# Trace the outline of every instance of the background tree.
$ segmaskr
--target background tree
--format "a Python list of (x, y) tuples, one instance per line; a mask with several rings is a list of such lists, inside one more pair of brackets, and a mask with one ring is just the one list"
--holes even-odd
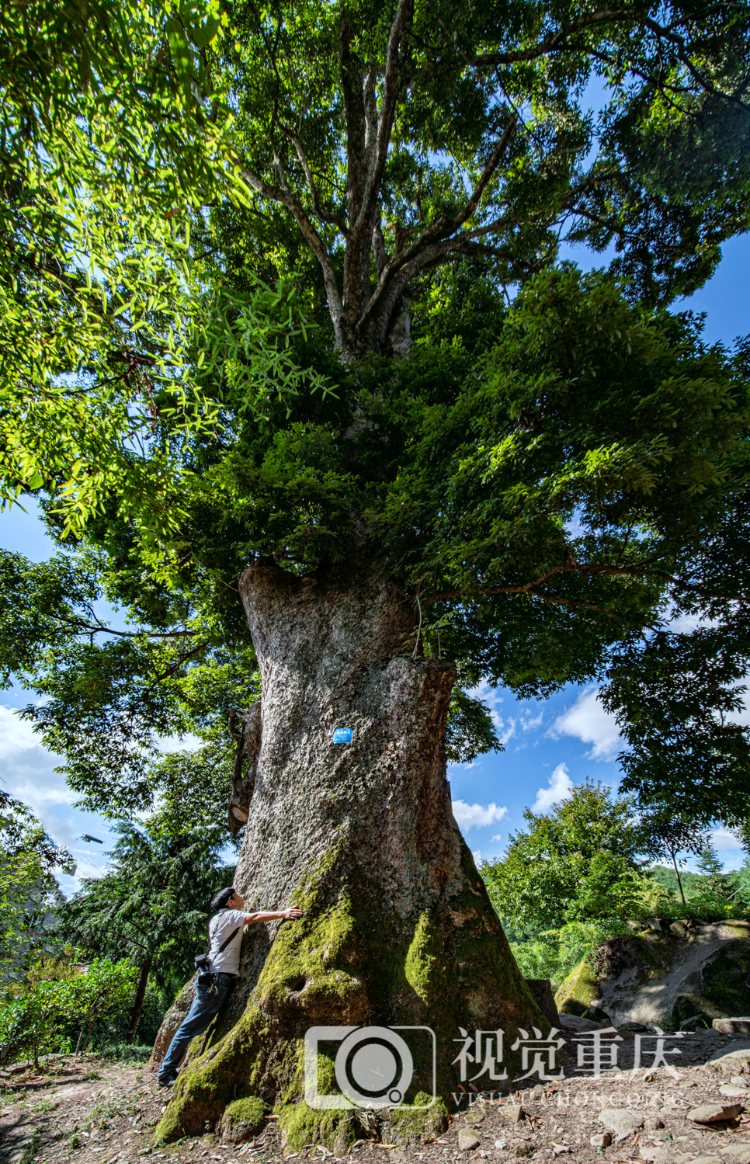
[[(235, 6), (214, 64), (237, 109), (231, 139), (248, 194), (246, 206), (220, 197), (193, 221), (184, 343), (193, 357), (187, 405), (178, 382), (157, 384), (141, 443), (130, 437), (93, 505), (86, 472), (99, 464), (94, 452), (45, 477), (52, 525), (107, 556), (120, 593), (147, 594), (155, 632), (173, 631), (180, 602), (231, 643), (243, 605), (262, 679), (262, 746), (249, 757), (255, 788), (237, 878), (252, 905), (305, 904), (306, 918), (294, 928), (255, 931), (247, 990), (226, 1019), (236, 1029), (215, 1051), (208, 1074), (183, 1075), (158, 1134), (168, 1137), (203, 1127), (249, 1078), (281, 1094), (278, 1116), (292, 1146), (336, 1131), (294, 1101), (301, 1036), (320, 1006), (351, 1021), (426, 1022), (439, 1034), (439, 1091), (448, 1096), (454, 1026), (514, 1029), (520, 1020), (544, 1025), (512, 960), (452, 815), (444, 774), (446, 718), (454, 683), (505, 682), (534, 695), (597, 676), (665, 610), (697, 545), (724, 519), (744, 481), (745, 366), (701, 342), (695, 322), (664, 310), (672, 298), (701, 284), (718, 260), (721, 240), (748, 225), (748, 10), (743, 2), (716, 9), (675, 2), (586, 11), (575, 4), (474, 6), (395, 0), (390, 5)], [(63, 701), (37, 719), (47, 738), (63, 741), (79, 786), (133, 788), (133, 768), (95, 775), (83, 722)], [(609, 277), (556, 268), (560, 239), (617, 248)], [(100, 739), (129, 715), (129, 705), (101, 698)], [(581, 98), (588, 81), (606, 87), (606, 104), (595, 116)], [(119, 675), (101, 652), (103, 690), (118, 692)], [(335, 750), (334, 727), (353, 727), (352, 748)], [(190, 672), (190, 647), (164, 668)], [(205, 318), (226, 343), (205, 343)], [(158, 731), (155, 710), (143, 729)]]
[(673, 865), (682, 904), (686, 904), (686, 900), (677, 860), (677, 854), (684, 853), (696, 855), (704, 851), (708, 835), (699, 823), (687, 817), (676, 817), (666, 813), (662, 807), (641, 819), (643, 850), (654, 859), (669, 859)]
[(99, 957), (126, 958), (139, 970), (126, 1038), (128, 1043), (134, 1043), (150, 973), (154, 975), (170, 1001), (191, 971), (193, 957), (207, 946), (207, 922), (211, 898), (219, 889), (232, 883), (234, 867), (219, 863), (219, 851), (226, 842), (225, 827), (211, 831), (203, 827), (175, 835), (165, 830), (163, 820), (156, 816), (138, 826), (126, 821), (116, 826), (119, 837), (112, 852), (106, 874), (99, 879), (82, 879), (82, 887), (60, 910), (61, 932), (72, 942)]
[(60, 902), (60, 890), (55, 876), (56, 872), (73, 873), (76, 865), (68, 851), (55, 843), (25, 804), (0, 790), (0, 973), (4, 980), (23, 980), (30, 961), (59, 947), (59, 939), (49, 921), (50, 914)]
[(642, 827), (633, 808), (633, 798), (612, 795), (607, 786), (587, 780), (573, 789), (571, 796), (545, 813), (536, 814), (528, 808), (523, 812), (528, 829), (511, 834), (503, 858), (481, 869), (496, 910), (520, 933), (535, 933), (544, 928), (560, 927), (570, 922), (629, 917), (637, 902), (644, 838)]

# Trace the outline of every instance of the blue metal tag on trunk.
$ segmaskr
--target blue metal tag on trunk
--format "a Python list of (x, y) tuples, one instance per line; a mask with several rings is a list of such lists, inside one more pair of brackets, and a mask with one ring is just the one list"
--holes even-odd
[(353, 729), (349, 728), (339, 728), (334, 730), (333, 735), (333, 743), (338, 744), (344, 744), (351, 743), (353, 736)]

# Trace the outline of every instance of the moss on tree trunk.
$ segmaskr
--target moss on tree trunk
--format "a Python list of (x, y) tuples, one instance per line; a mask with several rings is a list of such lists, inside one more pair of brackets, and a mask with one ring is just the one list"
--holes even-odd
[[(235, 878), (249, 910), (301, 906), (306, 914), (299, 922), (251, 926), (245, 937), (240, 981), (217, 1025), (195, 1046), (156, 1134), (160, 1140), (202, 1132), (237, 1098), (257, 1095), (276, 1111), (290, 1147), (318, 1139), (336, 1145), (359, 1134), (352, 1111), (312, 1111), (304, 1102), (304, 1036), (309, 1027), (340, 1025), (429, 1026), (436, 1034), (438, 1092), (444, 1104), (456, 1086), (454, 1060), (459, 1029), (505, 1030), (507, 1049), (518, 1026), (550, 1030), (524, 982), (452, 813), (444, 754), (445, 724), (455, 668), (440, 659), (414, 657), (415, 619), (412, 603), (391, 584), (376, 581), (356, 587), (295, 578), (273, 567), (255, 567), (244, 573), (240, 588), (262, 673), (262, 735), (250, 815)], [(443, 1104), (425, 1113), (393, 1112), (386, 1116), (394, 1132), (434, 1121)], [(431, 1064), (416, 1060), (412, 1093), (430, 1090)], [(333, 744), (333, 731), (344, 726), (354, 731), (351, 744)], [(321, 1058), (320, 1090), (333, 1083), (330, 1060)]]

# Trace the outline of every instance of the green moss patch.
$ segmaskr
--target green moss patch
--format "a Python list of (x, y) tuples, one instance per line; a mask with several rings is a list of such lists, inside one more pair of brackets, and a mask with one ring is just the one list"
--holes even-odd
[(569, 1014), (582, 1015), (599, 996), (599, 987), (594, 970), (584, 958), (561, 984), (555, 996), (555, 1002), (560, 1014)]
[(319, 1144), (335, 1151), (346, 1151), (358, 1137), (359, 1128), (354, 1113), (350, 1110), (327, 1110), (323, 1111), (311, 1109), (303, 1100), (281, 1106), (278, 1111), (279, 1121), (285, 1148), (299, 1150), (310, 1144)]
[(445, 1103), (440, 1097), (431, 1102), (432, 1098), (428, 1093), (420, 1092), (415, 1097), (412, 1105), (405, 1105), (389, 1110), (385, 1116), (383, 1124), (383, 1139), (401, 1146), (408, 1146), (420, 1143), (427, 1137), (439, 1135), (448, 1128), (449, 1120), (448, 1111)]

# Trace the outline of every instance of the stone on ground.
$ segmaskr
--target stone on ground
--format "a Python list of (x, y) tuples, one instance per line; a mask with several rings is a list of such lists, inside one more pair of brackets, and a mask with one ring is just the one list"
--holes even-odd
[(508, 1121), (514, 1123), (520, 1122), (523, 1118), (524, 1114), (524, 1108), (520, 1105), (500, 1105), (497, 1109), (501, 1116)]
[(478, 1148), (480, 1144), (480, 1140), (470, 1128), (460, 1128), (458, 1135), (458, 1145), (460, 1150), (465, 1151), (470, 1151)]
[(643, 1127), (644, 1117), (636, 1112), (618, 1109), (605, 1109), (600, 1112), (598, 1117), (599, 1121), (614, 1132), (617, 1140), (623, 1139), (630, 1134)]
[(697, 1123), (710, 1123), (734, 1119), (743, 1111), (743, 1104), (729, 1104), (725, 1105), (715, 1104), (706, 1104), (692, 1109), (686, 1113), (688, 1119)]

